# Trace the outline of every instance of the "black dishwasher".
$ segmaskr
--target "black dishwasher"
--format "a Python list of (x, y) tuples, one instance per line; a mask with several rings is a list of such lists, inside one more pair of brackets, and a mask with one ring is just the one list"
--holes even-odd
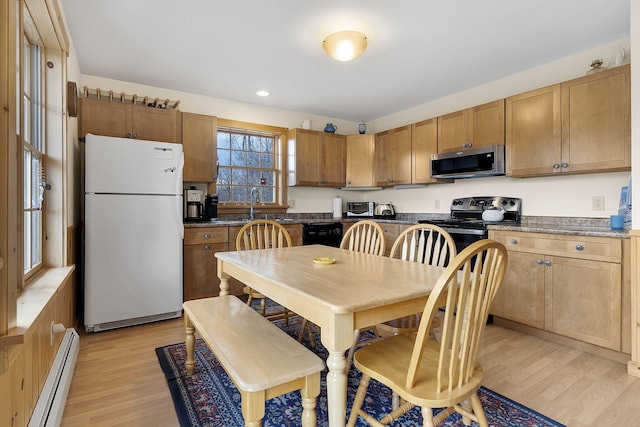
[(342, 239), (343, 231), (343, 227), (341, 222), (314, 222), (312, 223), (302, 224), (303, 240), (303, 245), (321, 244), (328, 246), (339, 247)]

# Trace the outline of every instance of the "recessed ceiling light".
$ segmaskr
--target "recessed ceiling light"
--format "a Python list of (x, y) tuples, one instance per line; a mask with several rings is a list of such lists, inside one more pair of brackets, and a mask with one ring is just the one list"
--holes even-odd
[(256, 95), (263, 97), (269, 96), (271, 94), (268, 91), (264, 90), (260, 90), (256, 92)]

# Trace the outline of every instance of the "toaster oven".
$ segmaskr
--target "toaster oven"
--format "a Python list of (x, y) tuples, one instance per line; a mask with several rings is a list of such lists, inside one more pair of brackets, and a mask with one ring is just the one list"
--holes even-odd
[(374, 214), (375, 202), (346, 202), (346, 217), (362, 217), (373, 218)]

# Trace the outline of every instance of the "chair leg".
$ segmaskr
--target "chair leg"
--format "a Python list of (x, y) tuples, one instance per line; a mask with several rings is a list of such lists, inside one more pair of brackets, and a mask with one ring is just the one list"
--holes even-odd
[(360, 337), (360, 329), (355, 329), (353, 335), (353, 340), (352, 345), (349, 350), (346, 360), (346, 371), (345, 373), (347, 376), (351, 368), (354, 354), (355, 351)]
[(300, 330), (297, 337), (298, 342), (301, 342), (304, 335), (305, 331), (306, 330), (311, 347), (315, 347), (316, 345), (312, 328), (313, 328), (313, 324), (309, 322), (308, 321), (307, 319), (303, 319)]
[(247, 303), (250, 307), (252, 304), (253, 298), (250, 292), (248, 295)]
[(477, 421), (480, 427), (487, 427), (488, 423), (481, 403), (477, 393), (470, 396), (470, 400), (473, 412), (477, 418)]
[(433, 412), (432, 408), (422, 407), (421, 410), (422, 415), (423, 419), (423, 427), (434, 427), (433, 416)]
[(265, 298), (261, 298), (260, 301), (260, 313), (264, 316), (266, 316), (266, 300)]
[(307, 328), (308, 321), (307, 319), (303, 319), (299, 333), (297, 339), (298, 342), (301, 342), (306, 328)]
[(357, 390), (347, 425), (347, 427), (354, 427), (358, 417), (358, 413), (361, 409), (367, 392), (370, 380), (370, 376), (363, 374), (361, 378), (360, 383)]
[(392, 408), (393, 410), (397, 409), (400, 405), (400, 400), (399, 396), (397, 392), (393, 391), (392, 394)]

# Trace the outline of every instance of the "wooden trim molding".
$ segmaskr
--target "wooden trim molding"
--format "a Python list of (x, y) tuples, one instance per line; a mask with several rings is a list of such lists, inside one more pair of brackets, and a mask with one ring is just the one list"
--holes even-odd
[(631, 329), (631, 359), (627, 365), (627, 371), (629, 375), (640, 377), (640, 302), (638, 298), (640, 294), (640, 245), (640, 230), (630, 230), (631, 240)]

